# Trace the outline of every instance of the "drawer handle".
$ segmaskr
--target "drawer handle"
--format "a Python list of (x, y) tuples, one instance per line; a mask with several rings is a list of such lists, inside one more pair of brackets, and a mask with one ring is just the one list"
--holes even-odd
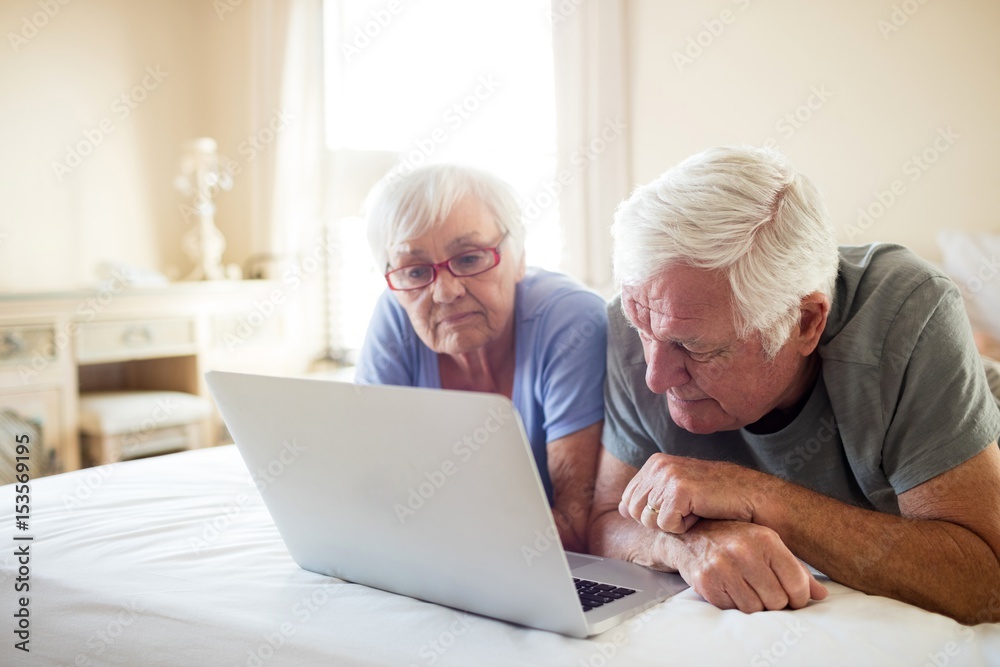
[(122, 333), (122, 343), (127, 346), (134, 346), (145, 345), (151, 343), (153, 339), (153, 333), (149, 326), (144, 325), (140, 326), (131, 326)]
[(25, 351), (26, 347), (26, 342), (22, 335), (17, 332), (3, 332), (3, 336), (0, 339), (0, 358), (5, 360), (13, 358)]

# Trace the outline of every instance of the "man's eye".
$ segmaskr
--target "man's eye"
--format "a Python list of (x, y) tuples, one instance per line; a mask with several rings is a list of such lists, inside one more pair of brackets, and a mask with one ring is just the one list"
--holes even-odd
[(697, 362), (705, 362), (710, 360), (716, 356), (715, 352), (696, 352), (687, 350), (689, 357), (693, 360)]

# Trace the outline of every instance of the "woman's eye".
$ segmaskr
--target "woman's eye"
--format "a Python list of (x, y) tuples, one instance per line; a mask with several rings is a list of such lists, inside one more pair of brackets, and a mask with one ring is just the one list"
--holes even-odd
[(415, 280), (423, 279), (427, 277), (429, 273), (429, 267), (425, 266), (415, 266), (409, 268), (406, 272), (406, 276), (408, 279)]
[(458, 257), (456, 261), (463, 267), (467, 267), (474, 266), (482, 260), (482, 255), (477, 252), (475, 253), (469, 253)]

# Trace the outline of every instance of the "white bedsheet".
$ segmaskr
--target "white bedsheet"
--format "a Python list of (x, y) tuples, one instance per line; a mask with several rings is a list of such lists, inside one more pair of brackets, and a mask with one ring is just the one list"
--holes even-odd
[[(1000, 665), (1000, 625), (987, 625), (969, 629), (946, 618), (885, 598), (868, 596), (831, 582), (829, 599), (801, 610), (752, 614), (717, 610), (689, 589), (612, 631), (586, 641), (491, 620), (303, 571), (290, 559), (234, 446), (228, 446), (124, 463), (40, 479), (31, 484), (31, 517), (28, 532), (15, 530), (13, 486), (0, 487), (0, 617), (0, 665), (558, 665), (563, 666), (648, 665)], [(30, 654), (14, 649), (15, 576), (14, 535), (34, 535), (30, 550)]]

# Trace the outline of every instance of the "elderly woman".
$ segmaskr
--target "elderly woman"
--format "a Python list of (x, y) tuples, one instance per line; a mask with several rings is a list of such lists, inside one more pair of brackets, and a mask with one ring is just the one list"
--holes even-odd
[(520, 206), (511, 186), (486, 172), (452, 165), (431, 165), (402, 176), (390, 175), (373, 191), (367, 206), (369, 241), (377, 265), (383, 270), (388, 287), (376, 306), (357, 365), (356, 382), (498, 393), (511, 398), (524, 424), (563, 543), (568, 550), (584, 551), (595, 470), (603, 421), (603, 384), (605, 372), (607, 318), (603, 299), (564, 275), (526, 267)]

